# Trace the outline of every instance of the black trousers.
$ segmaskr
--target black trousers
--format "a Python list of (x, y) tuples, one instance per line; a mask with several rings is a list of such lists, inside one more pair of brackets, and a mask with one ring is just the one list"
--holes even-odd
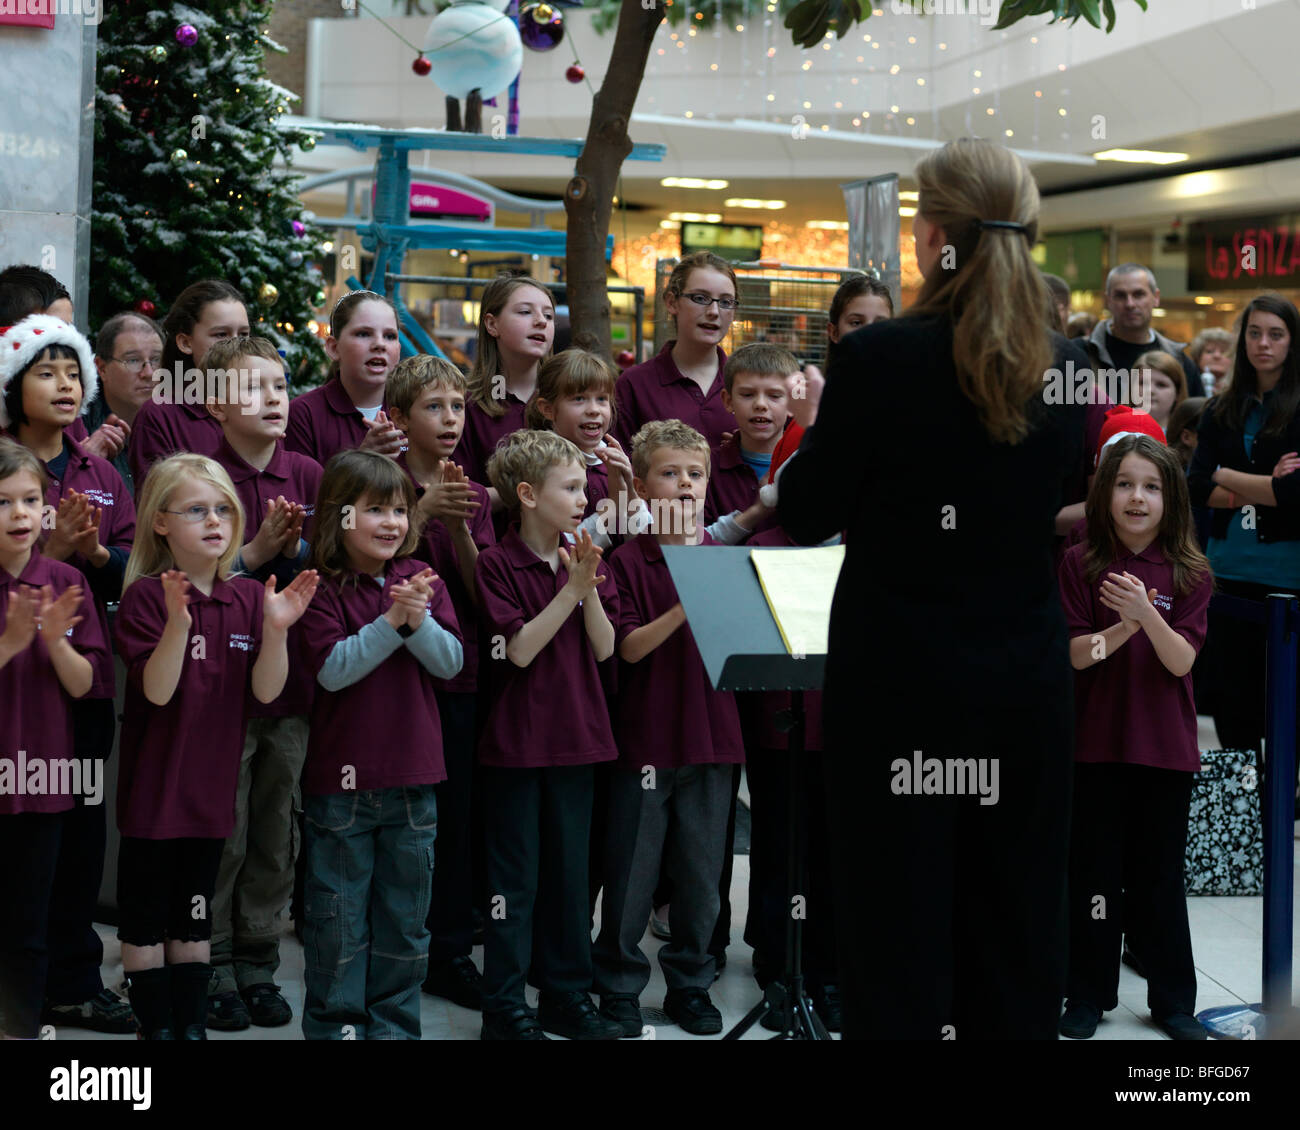
[(1196, 987), (1184, 883), (1184, 860), (1193, 773), (1127, 764), (1076, 764), (1075, 769), (1070, 868), (1070, 951), (1068, 996), (1107, 1011), (1117, 1007), (1121, 933), (1126, 927), (1141, 941), (1134, 946), (1145, 966), (1149, 1007), (1155, 1016), (1194, 1012)]
[(473, 860), (471, 818), (475, 756), (475, 693), (437, 692), (447, 779), (435, 787), (438, 817), (437, 842), (430, 908), (426, 923), (430, 933), (429, 966), (471, 953), (473, 932), (472, 899)]
[[(826, 769), (836, 921), (837, 958), (847, 1039), (1055, 1039), (1066, 975), (1068, 828), (1074, 733), (1071, 672), (1064, 666), (1058, 686), (1023, 696), (1017, 707), (935, 701), (933, 687), (846, 681), (843, 692), (828, 684)], [(921, 749), (926, 757), (998, 758), (998, 802), (987, 806), (971, 795), (901, 795), (892, 791), (892, 765)], [(862, 729), (862, 717), (873, 719), (869, 738)]]
[[(750, 796), (751, 823), (749, 909), (743, 940), (754, 949), (755, 975), (761, 987), (784, 976), (787, 927), (792, 911), (787, 887), (788, 837), (791, 806), (789, 787), (790, 755), (786, 750), (755, 750), (747, 756), (746, 771)], [(834, 914), (825, 813), (825, 781), (822, 751), (803, 753), (805, 789), (803, 851), (806, 869), (794, 889), (805, 897), (802, 949), (803, 972), (810, 985), (837, 983), (834, 955)]]
[[(104, 989), (100, 971), (104, 947), (93, 925), (105, 861), (107, 814), (103, 793), (98, 804), (89, 804), (85, 796), (78, 796), (75, 807), (65, 815), (49, 908), (49, 962), (45, 994), (52, 1004), (80, 1004)], [(117, 724), (113, 699), (82, 699), (73, 702), (71, 710), (74, 726), (74, 756), (81, 760), (92, 759), (101, 763), (101, 783), (105, 783)]]
[[(1266, 626), (1218, 613), (1212, 607), (1207, 630), (1207, 648), (1212, 662), (1206, 666), (1212, 673), (1214, 718), (1220, 746), (1226, 749), (1261, 749), (1265, 728), (1266, 691), (1265, 676)], [(1271, 589), (1267, 586), (1225, 579), (1216, 579), (1219, 592), (1263, 603)]]
[(0, 1008), (6, 1034), (25, 1039), (37, 1039), (50, 958), (48, 936), (50, 899), (59, 858), (61, 836), (67, 813), (24, 813), (0, 816), (0, 918)]
[(591, 990), (592, 976), (588, 875), (593, 769), (590, 765), (533, 769), (479, 767), (486, 825), (486, 884), (483, 1012), (502, 1010), (525, 1005), (525, 979), (531, 969), (533, 981), (544, 994)]

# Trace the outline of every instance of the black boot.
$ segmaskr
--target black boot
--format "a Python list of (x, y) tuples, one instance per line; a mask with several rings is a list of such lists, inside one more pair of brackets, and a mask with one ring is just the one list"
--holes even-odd
[(171, 967), (165, 967), (132, 972), (127, 975), (128, 994), (138, 1027), (137, 1039), (153, 1041), (171, 1041), (175, 1039), (172, 1024)]
[(172, 974), (172, 1017), (177, 1040), (206, 1040), (206, 1022), (208, 999), (208, 989), (211, 967), (208, 963), (193, 962), (177, 964), (170, 967)]

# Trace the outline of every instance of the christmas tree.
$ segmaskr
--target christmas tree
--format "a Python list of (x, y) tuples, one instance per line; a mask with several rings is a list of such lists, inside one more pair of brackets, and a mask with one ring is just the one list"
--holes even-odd
[(264, 51), (285, 51), (263, 34), (273, 5), (252, 0), (214, 0), (200, 9), (177, 3), (157, 5), (138, 0), (106, 4), (98, 41), (91, 273), (91, 325), (132, 307), (160, 318), (185, 286), (204, 277), (223, 278), (239, 288), (247, 300), (252, 333), (266, 336), (285, 352), (292, 379), (314, 384), (325, 355), (307, 325), (325, 299), (320, 267), (322, 231), (306, 221), (297, 193), (298, 176), (289, 167), (295, 147), (310, 149), (316, 140), (309, 132), (278, 129), (276, 123), (298, 96), (264, 78)]

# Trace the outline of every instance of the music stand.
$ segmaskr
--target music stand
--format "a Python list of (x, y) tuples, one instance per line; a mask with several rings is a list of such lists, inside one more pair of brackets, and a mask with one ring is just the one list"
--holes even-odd
[[(737, 692), (785, 690), (791, 692), (791, 708), (788, 713), (789, 793), (790, 813), (787, 844), (787, 908), (793, 907), (804, 866), (803, 835), (805, 792), (803, 757), (805, 736), (804, 691), (823, 687), (825, 654), (790, 655), (786, 647), (750, 560), (749, 547), (712, 547), (701, 553), (699, 547), (663, 546), (663, 553), (708, 676), (716, 690)], [(805, 991), (802, 967), (802, 917), (787, 916), (784, 979), (769, 983), (762, 999), (722, 1039), (738, 1039), (768, 1012), (782, 1013), (784, 1024), (776, 1039), (827, 1040), (831, 1038)], [(801, 552), (794, 547), (783, 552)]]

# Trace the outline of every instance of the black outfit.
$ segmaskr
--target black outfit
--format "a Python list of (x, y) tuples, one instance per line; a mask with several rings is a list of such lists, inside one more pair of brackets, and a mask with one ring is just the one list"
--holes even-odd
[[(1105, 336), (1106, 349), (1113, 363), (1110, 367), (1117, 369), (1132, 370), (1136, 361), (1142, 354), (1152, 351), (1165, 351), (1157, 339), (1145, 344), (1135, 344), (1124, 341), (1107, 332)], [(1172, 354), (1181, 364), (1187, 380), (1188, 395), (1198, 395), (1203, 386), (1199, 369), (1180, 349), (1176, 354)]]
[(143, 947), (160, 944), (166, 941), (209, 941), (212, 933), (211, 907), (225, 839), (179, 838), (160, 840), (122, 836), (119, 854), (117, 892), (120, 917), (118, 935), (121, 942)]
[(48, 921), (52, 888), (60, 853), (60, 841), (68, 812), (54, 813), (18, 813), (0, 817), (0, 857), (7, 862), (0, 869), (0, 1009), (5, 1034), (27, 1039), (38, 1038), (42, 1003), (50, 960)]
[[(91, 804), (85, 795), (75, 797), (75, 806), (64, 814), (58, 861), (50, 895), (49, 916), (49, 964), (45, 993), (51, 1005), (81, 1004), (104, 989), (100, 971), (104, 947), (94, 924), (105, 859), (107, 814), (103, 795), (98, 804)], [(116, 727), (114, 700), (83, 698), (71, 703), (74, 732), (74, 758), (99, 761), (106, 786)]]
[(442, 734), (446, 779), (435, 787), (438, 819), (436, 861), (432, 881), (432, 895), (426, 923), (430, 932), (429, 967), (471, 954), (473, 929), (471, 806), (473, 776), (475, 769), (475, 694), (437, 691), (437, 698)]
[(508, 1010), (525, 1005), (525, 977), (546, 993), (590, 992), (592, 977), (588, 877), (593, 765), (538, 768), (480, 767), (481, 794), (487, 818), (485, 864), (488, 904), (484, 907), (485, 931), (483, 1013)]
[(1121, 930), (1127, 932), (1146, 972), (1149, 1009), (1158, 1018), (1195, 1011), (1196, 982), (1184, 888), (1184, 860), (1193, 773), (1135, 764), (1081, 763), (1075, 765), (1073, 820), (1072, 824), (1069, 997), (1106, 1011), (1116, 1008), (1120, 966)]
[[(1265, 626), (1227, 614), (1210, 605), (1206, 651), (1206, 677), (1212, 685), (1214, 720), (1221, 747), (1229, 749), (1260, 749), (1265, 729)], [(1204, 507), (1215, 485), (1210, 478), (1218, 466), (1268, 477), (1285, 452), (1300, 451), (1300, 412), (1295, 415), (1279, 435), (1256, 434), (1250, 456), (1246, 452), (1243, 427), (1232, 427), (1217, 416), (1220, 397), (1208, 401), (1198, 426), (1198, 442), (1187, 474), (1192, 507)], [(1300, 473), (1271, 479), (1278, 506), (1255, 505), (1256, 538), (1261, 544), (1300, 540)], [(1263, 604), (1276, 587), (1244, 579), (1216, 577), (1216, 591)], [(1227, 538), (1229, 522), (1241, 520), (1241, 511), (1218, 507), (1211, 509), (1209, 536), (1220, 539)]]
[[(949, 318), (908, 316), (858, 329), (843, 340), (830, 366), (817, 422), (782, 472), (778, 513), (782, 527), (800, 544), (815, 544), (844, 529), (846, 548), (831, 615), (824, 704), (827, 788), (835, 887), (836, 929), (846, 1038), (1055, 1038), (1066, 974), (1068, 831), (1074, 733), (1073, 675), (1053, 564), (1054, 521), (1067, 480), (1080, 469), (1084, 406), (1049, 406), (1038, 391), (1025, 404), (1032, 430), (1018, 445), (993, 444), (957, 382)], [(979, 795), (896, 795), (893, 763), (920, 750), (929, 758), (997, 758), (1000, 786), (996, 804), (981, 805)], [(863, 431), (864, 404), (874, 418), (904, 423)], [(917, 418), (918, 389), (925, 400), (923, 433), (905, 423)]]

